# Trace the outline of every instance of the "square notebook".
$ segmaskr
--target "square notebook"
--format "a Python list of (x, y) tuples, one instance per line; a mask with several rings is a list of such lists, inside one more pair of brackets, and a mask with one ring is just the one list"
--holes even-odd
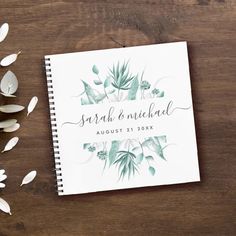
[(45, 59), (53, 142), (56, 171), (59, 195), (77, 194), (100, 191), (182, 183), (200, 181), (190, 81), (187, 47), (186, 42), (172, 43), (102, 50), (52, 55), (46, 55)]

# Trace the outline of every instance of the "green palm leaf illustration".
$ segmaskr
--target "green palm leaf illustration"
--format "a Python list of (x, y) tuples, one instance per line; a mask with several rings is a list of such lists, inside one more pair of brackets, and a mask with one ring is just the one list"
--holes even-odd
[(119, 90), (128, 90), (130, 89), (130, 85), (131, 81), (136, 77), (130, 73), (128, 67), (128, 62), (124, 62), (121, 66), (119, 62), (118, 62), (116, 66), (114, 64), (112, 69), (109, 69), (110, 73), (110, 77), (112, 78), (112, 85)]
[(138, 173), (138, 167), (136, 163), (135, 162), (135, 158), (136, 158), (135, 154), (129, 151), (120, 151), (118, 152), (117, 153), (117, 160), (113, 163), (116, 164), (118, 167), (119, 175), (119, 179), (122, 179), (127, 176), (128, 178), (129, 179), (131, 175), (134, 175), (137, 171)]

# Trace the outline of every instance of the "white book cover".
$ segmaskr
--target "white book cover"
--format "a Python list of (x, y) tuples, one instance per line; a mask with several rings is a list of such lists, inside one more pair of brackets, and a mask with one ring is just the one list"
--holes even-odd
[(54, 147), (54, 152), (58, 182), (58, 195), (77, 194), (100, 191), (182, 183), (200, 181), (194, 120), (187, 48), (186, 42), (171, 43), (91, 51), (52, 55), (45, 56), (48, 85), (49, 101), (51, 113), (52, 132)]

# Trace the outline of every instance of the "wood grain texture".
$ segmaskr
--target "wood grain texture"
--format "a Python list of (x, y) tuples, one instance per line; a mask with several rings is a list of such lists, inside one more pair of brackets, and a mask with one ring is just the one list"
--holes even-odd
[[(25, 112), (16, 116), (23, 127), (14, 134), (0, 134), (0, 149), (2, 149), (9, 138), (16, 134), (21, 138), (15, 150), (0, 155), (0, 167), (4, 167), (8, 173), (7, 186), (0, 194), (12, 207), (12, 217), (0, 212), (0, 236), (17, 235), (55, 235), (59, 236), (70, 235), (236, 235), (236, 113), (236, 1), (232, 0), (88, 0), (70, 0), (66, 1), (42, 0), (34, 1), (0, 0), (0, 22), (9, 22), (10, 32), (6, 40), (0, 44), (0, 58), (22, 49), (22, 53), (16, 63), (9, 68), (19, 77), (18, 97), (11, 99), (0, 98), (1, 105), (11, 102), (27, 105), (31, 97), (35, 95), (39, 96), (39, 103), (36, 110), (27, 119)], [(63, 197), (58, 197), (54, 190), (55, 176), (52, 170), (54, 165), (50, 128), (45, 74), (43, 68), (43, 56), (48, 54), (127, 46), (177, 41), (188, 40), (192, 87), (196, 122), (201, 177), (202, 181), (198, 183), (115, 191)], [(19, 187), (23, 176), (31, 169), (38, 170), (38, 176), (34, 182), (22, 188)], [(0, 68), (0, 77), (6, 72), (7, 68)], [(7, 116), (0, 115), (0, 119)]]

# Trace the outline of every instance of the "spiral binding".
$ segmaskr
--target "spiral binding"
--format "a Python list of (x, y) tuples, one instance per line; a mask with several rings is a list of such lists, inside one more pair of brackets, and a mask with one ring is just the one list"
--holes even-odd
[(55, 111), (55, 107), (54, 96), (52, 79), (51, 68), (51, 62), (49, 57), (45, 57), (45, 68), (47, 80), (48, 93), (49, 103), (50, 116), (52, 133), (53, 146), (55, 162), (55, 169), (54, 169), (56, 172), (56, 181), (57, 191), (59, 195), (63, 193), (64, 192), (63, 187), (63, 182), (61, 168), (60, 156), (59, 143), (57, 131), (56, 115)]

